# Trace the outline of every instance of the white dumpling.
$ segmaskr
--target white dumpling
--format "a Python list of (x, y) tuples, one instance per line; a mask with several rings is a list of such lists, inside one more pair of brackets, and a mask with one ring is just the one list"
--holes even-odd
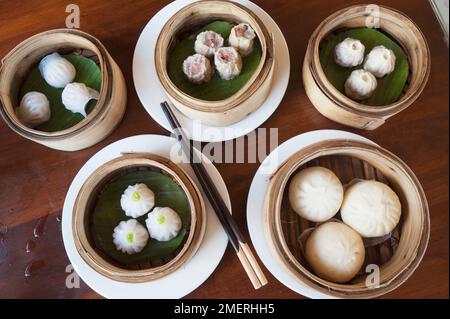
[(225, 80), (231, 80), (237, 77), (241, 73), (243, 66), (242, 58), (235, 48), (231, 47), (225, 47), (218, 49), (215, 55), (215, 60), (214, 58), (216, 68), (221, 78)]
[(195, 45), (194, 45), (196, 53), (203, 55), (207, 57), (213, 57), (216, 52), (219, 48), (223, 47), (224, 43), (223, 37), (219, 34), (213, 31), (204, 31), (199, 34), (196, 38)]
[(323, 222), (333, 217), (338, 212), (343, 200), (343, 188), (342, 184), (336, 175), (328, 169), (321, 167), (311, 167), (302, 170), (292, 178), (289, 187), (289, 198), (290, 204), (293, 210), (302, 217), (310, 221), (317, 222)]
[(396, 60), (395, 53), (391, 50), (381, 45), (373, 48), (371, 52), (367, 55), (366, 60), (364, 64), (364, 69), (370, 72), (379, 79), (391, 73), (395, 70)]
[(363, 265), (365, 257), (365, 249), (363, 241), (359, 234), (345, 224), (336, 222), (328, 222), (315, 229), (307, 240), (305, 251), (306, 258), (309, 264), (317, 275), (323, 279), (339, 283), (346, 283), (355, 277)]
[(85, 108), (88, 102), (93, 99), (98, 100), (99, 98), (99, 92), (86, 86), (86, 85), (82, 83), (77, 83), (75, 82), (67, 84), (62, 93), (62, 103), (64, 104), (65, 108), (74, 113), (79, 113), (86, 117), (87, 117)]
[(364, 237), (380, 237), (389, 234), (397, 225), (401, 216), (401, 203), (399, 198), (395, 192), (386, 184), (375, 181), (361, 181), (349, 187), (345, 192), (344, 199), (341, 210), (341, 216), (344, 222), (354, 229)]
[(178, 234), (182, 226), (182, 221), (178, 214), (172, 209), (167, 207), (163, 208), (157, 206), (148, 216), (146, 222), (147, 228), (150, 234), (150, 237), (158, 241), (164, 242), (169, 241), (175, 238)]
[(196, 54), (188, 57), (183, 63), (183, 71), (186, 76), (189, 80), (191, 82), (196, 84), (200, 84), (208, 82), (211, 78), (214, 73), (214, 69), (211, 66), (210, 60), (204, 56), (200, 54)]
[(113, 237), (113, 241), (115, 245), (117, 250), (130, 255), (138, 253), (142, 251), (147, 244), (149, 237), (149, 235), (145, 227), (138, 222), (134, 219), (131, 219), (127, 221), (122, 221), (114, 230)]
[(241, 55), (246, 56), (253, 52), (254, 45), (254, 40), (256, 37), (255, 31), (253, 29), (248, 23), (242, 23), (232, 28), (228, 41), (230, 46), (234, 47)]
[(358, 40), (351, 38), (347, 38), (338, 44), (335, 48), (335, 62), (339, 65), (343, 67), (354, 67), (361, 64), (364, 60), (365, 46)]
[(63, 88), (74, 80), (76, 75), (76, 70), (72, 63), (71, 63), (66, 59), (61, 56), (57, 53), (52, 54), (48, 55), (42, 59), (39, 65), (39, 69), (44, 80), (51, 86), (57, 88)]
[(353, 71), (345, 83), (345, 92), (348, 97), (357, 101), (360, 101), (368, 98), (372, 96), (378, 85), (377, 80), (373, 74), (367, 71), (361, 69)]
[(34, 127), (47, 122), (50, 118), (51, 114), (50, 105), (49, 101), (45, 95), (39, 92), (32, 91), (25, 94), (22, 99), (20, 105), (17, 109), (16, 112), (21, 122), (25, 124), (30, 127)]
[(146, 214), (154, 207), (155, 203), (155, 196), (152, 190), (151, 190), (144, 184), (129, 185), (122, 195), (120, 201), (121, 207), (127, 216), (134, 218), (140, 217)]

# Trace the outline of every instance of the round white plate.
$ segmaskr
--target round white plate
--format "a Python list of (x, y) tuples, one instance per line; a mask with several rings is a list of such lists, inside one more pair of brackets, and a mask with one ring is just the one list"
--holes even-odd
[(320, 130), (302, 134), (292, 138), (281, 145), (270, 154), (261, 165), (256, 174), (252, 182), (248, 196), (247, 207), (247, 217), (248, 227), (251, 239), (257, 253), (266, 267), (279, 281), (292, 290), (300, 294), (310, 298), (329, 298), (331, 297), (313, 290), (301, 282), (294, 276), (289, 273), (279, 264), (269, 248), (266, 237), (264, 233), (264, 202), (269, 184), (269, 179), (279, 166), (295, 153), (301, 149), (318, 142), (330, 139), (348, 139), (372, 143), (371, 141), (361, 136), (344, 131), (330, 130)]
[[(225, 127), (209, 126), (195, 122), (178, 112), (176, 114), (182, 127), (190, 134), (192, 140), (205, 142), (218, 142), (230, 140), (246, 135), (260, 126), (273, 114), (280, 104), (285, 94), (288, 85), (290, 73), (290, 60), (288, 46), (281, 31), (275, 22), (265, 11), (255, 4), (247, 0), (234, 0), (247, 7), (260, 17), (272, 34), (275, 46), (275, 72), (271, 92), (262, 106), (256, 111), (238, 123)], [(159, 103), (168, 100), (157, 75), (154, 60), (154, 51), (159, 34), (165, 23), (178, 11), (194, 1), (190, 0), (178, 0), (172, 2), (156, 14), (148, 23), (140, 35), (135, 49), (133, 61), (133, 77), (136, 90), (141, 102), (151, 117), (168, 131), (172, 130), (161, 109)]]
[[(157, 299), (180, 298), (190, 293), (202, 284), (213, 272), (222, 258), (228, 243), (228, 238), (204, 193), (203, 195), (206, 205), (207, 217), (205, 234), (201, 245), (197, 252), (186, 264), (176, 271), (160, 279), (144, 283), (135, 284), (123, 283), (111, 280), (97, 273), (86, 264), (77, 252), (73, 239), (72, 228), (72, 213), (75, 200), (82, 186), (86, 180), (98, 167), (111, 160), (118, 157), (124, 152), (148, 152), (169, 158), (172, 148), (179, 146), (174, 138), (156, 135), (142, 135), (127, 138), (116, 142), (106, 147), (93, 156), (81, 169), (71, 184), (64, 203), (62, 219), (62, 228), (64, 245), (69, 258), (76, 272), (91, 288), (104, 297), (121, 299), (128, 298), (136, 299), (141, 298)], [(231, 212), (231, 205), (229, 195), (225, 184), (220, 174), (211, 162), (203, 155), (205, 167), (222, 196)], [(183, 163), (179, 165), (198, 183), (194, 173), (189, 164)]]

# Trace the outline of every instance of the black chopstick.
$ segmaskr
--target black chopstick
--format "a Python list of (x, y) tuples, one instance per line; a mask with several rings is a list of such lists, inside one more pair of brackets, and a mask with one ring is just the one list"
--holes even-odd
[(183, 152), (188, 156), (191, 166), (199, 181), (203, 190), (211, 204), (225, 231), (233, 248), (236, 252), (243, 266), (254, 286), (257, 289), (267, 284), (267, 280), (258, 263), (241, 233), (228, 208), (206, 170), (199, 155), (195, 152), (191, 141), (185, 135), (182, 128), (177, 119), (170, 106), (167, 102), (162, 102), (161, 106), (176, 136), (182, 147)]

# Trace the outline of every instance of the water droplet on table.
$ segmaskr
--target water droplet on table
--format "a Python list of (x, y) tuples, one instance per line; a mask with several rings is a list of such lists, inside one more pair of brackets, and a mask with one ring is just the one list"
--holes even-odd
[(36, 247), (36, 243), (32, 240), (31, 239), (29, 240), (28, 241), (26, 245), (26, 252), (29, 253), (33, 251)]
[(40, 269), (42, 269), (45, 265), (44, 261), (40, 260), (35, 260), (28, 264), (26, 267), (24, 274), (25, 277), (29, 277), (33, 276), (38, 273)]
[(40, 218), (37, 222), (33, 230), (33, 235), (36, 239), (37, 238), (43, 235), (45, 228), (45, 226), (47, 219), (48, 216), (43, 216), (45, 217)]

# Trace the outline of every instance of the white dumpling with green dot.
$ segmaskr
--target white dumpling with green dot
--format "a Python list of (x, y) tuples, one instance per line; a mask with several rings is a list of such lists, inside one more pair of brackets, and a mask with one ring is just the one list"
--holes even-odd
[(162, 208), (157, 206), (147, 217), (146, 224), (150, 237), (158, 241), (164, 242), (169, 241), (173, 239), (178, 235), (180, 231), (182, 226), (182, 222), (180, 217), (173, 209), (166, 207)]
[(120, 222), (118, 226), (114, 229), (113, 236), (113, 241), (115, 245), (117, 250), (130, 255), (138, 253), (142, 251), (147, 244), (149, 237), (148, 233), (144, 226), (134, 219), (129, 220)]
[(132, 185), (128, 186), (122, 195), (120, 201), (121, 207), (127, 216), (134, 218), (140, 217), (146, 214), (154, 207), (155, 203), (155, 196), (152, 190), (150, 190), (146, 185), (141, 183), (141, 184)]

